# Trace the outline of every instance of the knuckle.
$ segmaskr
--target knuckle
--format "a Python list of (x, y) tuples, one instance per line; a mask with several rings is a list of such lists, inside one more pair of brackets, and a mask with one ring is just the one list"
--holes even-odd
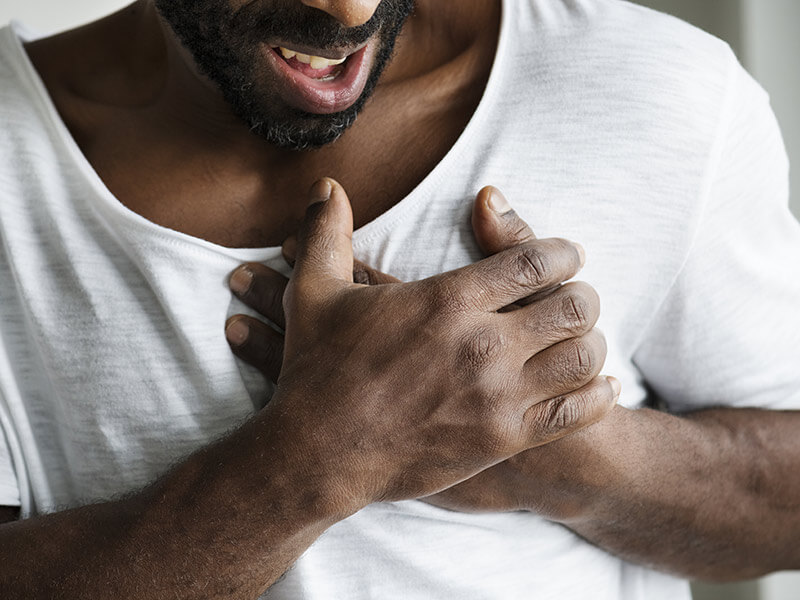
[(506, 342), (504, 335), (495, 329), (489, 328), (480, 328), (467, 335), (461, 347), (460, 356), (461, 362), (470, 374), (479, 374), (492, 364), (496, 362), (503, 353)]
[(503, 244), (508, 247), (528, 242), (534, 239), (533, 233), (527, 223), (513, 210), (504, 214), (501, 221), (502, 239)]
[(469, 309), (471, 305), (470, 301), (464, 290), (463, 286), (450, 278), (442, 278), (435, 283), (429, 296), (429, 303), (434, 314), (447, 316), (456, 313), (462, 313)]
[(573, 290), (562, 299), (562, 310), (566, 320), (567, 328), (573, 331), (582, 331), (589, 327), (591, 307), (586, 298), (581, 294)]
[(594, 376), (597, 368), (597, 359), (593, 347), (582, 338), (574, 338), (563, 343), (558, 354), (554, 358), (550, 372), (552, 384), (562, 389), (574, 388), (587, 382)]
[(535, 246), (527, 246), (522, 248), (520, 252), (517, 256), (513, 266), (514, 270), (514, 275), (521, 285), (528, 286), (539, 287), (547, 281), (552, 270), (551, 260), (548, 254), (544, 252)]
[(574, 379), (581, 382), (587, 382), (597, 375), (601, 369), (605, 361), (607, 349), (604, 336), (597, 329), (593, 329), (588, 333), (581, 337), (575, 338), (572, 343), (572, 357), (571, 366)]
[(523, 243), (532, 239), (533, 235), (530, 228), (527, 223), (514, 213), (516, 217), (512, 226), (511, 227), (511, 239), (515, 240), (518, 243)]
[(573, 350), (575, 354), (575, 366), (579, 369), (587, 369), (592, 366), (593, 359), (592, 352), (589, 346), (583, 338), (577, 338), (573, 345)]
[(548, 403), (547, 410), (545, 411), (546, 417), (545, 428), (551, 432), (556, 432), (573, 429), (582, 422), (584, 415), (583, 403), (579, 401), (579, 395), (575, 394), (571, 394), (552, 399)]

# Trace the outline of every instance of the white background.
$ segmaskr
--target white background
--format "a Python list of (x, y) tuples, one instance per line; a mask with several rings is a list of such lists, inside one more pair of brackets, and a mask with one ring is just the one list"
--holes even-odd
[[(742, 62), (771, 95), (772, 103), (782, 127), (790, 157), (797, 168), (793, 170), (792, 181), (793, 196), (792, 205), (796, 215), (800, 216), (800, 98), (800, 12), (800, 0), (638, 0), (643, 4), (677, 15), (727, 40), (736, 51)], [(127, 4), (129, 0), (0, 0), (0, 25), (15, 17), (40, 33), (48, 33), (78, 25), (114, 11)], [(698, 600), (800, 600), (800, 573), (778, 574), (758, 581), (732, 586), (696, 586), (695, 595)]]

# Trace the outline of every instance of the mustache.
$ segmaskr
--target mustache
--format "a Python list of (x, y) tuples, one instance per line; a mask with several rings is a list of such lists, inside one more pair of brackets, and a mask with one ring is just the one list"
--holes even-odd
[(325, 12), (296, 3), (278, 8), (263, 8), (258, 0), (247, 4), (238, 10), (228, 22), (229, 34), (253, 41), (264, 41), (270, 39), (279, 39), (286, 42), (326, 49), (346, 48), (362, 45), (382, 30), (399, 28), (413, 11), (415, 0), (382, 0), (370, 20), (362, 25), (351, 28), (344, 27), (333, 17)]

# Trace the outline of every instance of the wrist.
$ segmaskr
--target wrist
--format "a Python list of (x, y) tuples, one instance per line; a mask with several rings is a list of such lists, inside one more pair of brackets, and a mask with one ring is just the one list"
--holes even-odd
[(250, 424), (254, 431), (250, 436), (253, 456), (258, 457), (260, 468), (268, 472), (281, 497), (286, 497), (293, 506), (300, 508), (309, 518), (331, 525), (352, 515), (374, 501), (366, 492), (364, 483), (359, 478), (358, 461), (338, 450), (343, 446), (342, 440), (332, 440), (330, 428), (315, 420), (283, 410), (283, 406), (295, 401), (276, 394), (270, 403)]
[(551, 520), (568, 526), (594, 519), (603, 512), (603, 507), (613, 495), (625, 487), (624, 452), (620, 445), (624, 440), (620, 429), (633, 411), (617, 406), (602, 420), (577, 432), (546, 445), (535, 448), (510, 459), (510, 463), (523, 488), (521, 503), (525, 509)]

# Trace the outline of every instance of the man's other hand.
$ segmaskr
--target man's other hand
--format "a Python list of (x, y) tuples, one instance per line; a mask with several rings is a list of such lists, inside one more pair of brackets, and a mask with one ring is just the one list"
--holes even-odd
[[(527, 448), (543, 445), (599, 420), (614, 404), (618, 391), (615, 381), (597, 377), (605, 356), (605, 341), (593, 327), (599, 314), (599, 300), (589, 285), (578, 283), (560, 284), (574, 275), (582, 264), (582, 249), (562, 240), (537, 240), (497, 191), (489, 187), (479, 194), (472, 217), (476, 239), (490, 259), (425, 281), (406, 284), (352, 260), (350, 208), (340, 187), (331, 181), (318, 184), (317, 193), (330, 187), (331, 201), (311, 206), (309, 220), (297, 248), (288, 244), (287, 253), (300, 255), (291, 283), (264, 265), (246, 264), (231, 277), (231, 288), (245, 302), (288, 333), (286, 350), (280, 333), (260, 321), (239, 314), (228, 321), (227, 334), (236, 355), (256, 366), (285, 389), (326, 389), (315, 413), (320, 436), (331, 432), (344, 453), (373, 481), (383, 480), (386, 489), (376, 490), (376, 499), (420, 497), (447, 487)], [(510, 490), (491, 490), (465, 507), (476, 510), (508, 510), (519, 508)], [(458, 486), (449, 490), (446, 504), (451, 505)], [(501, 465), (484, 473), (482, 479), (505, 468)], [(475, 495), (474, 486), (464, 484), (464, 492)]]

